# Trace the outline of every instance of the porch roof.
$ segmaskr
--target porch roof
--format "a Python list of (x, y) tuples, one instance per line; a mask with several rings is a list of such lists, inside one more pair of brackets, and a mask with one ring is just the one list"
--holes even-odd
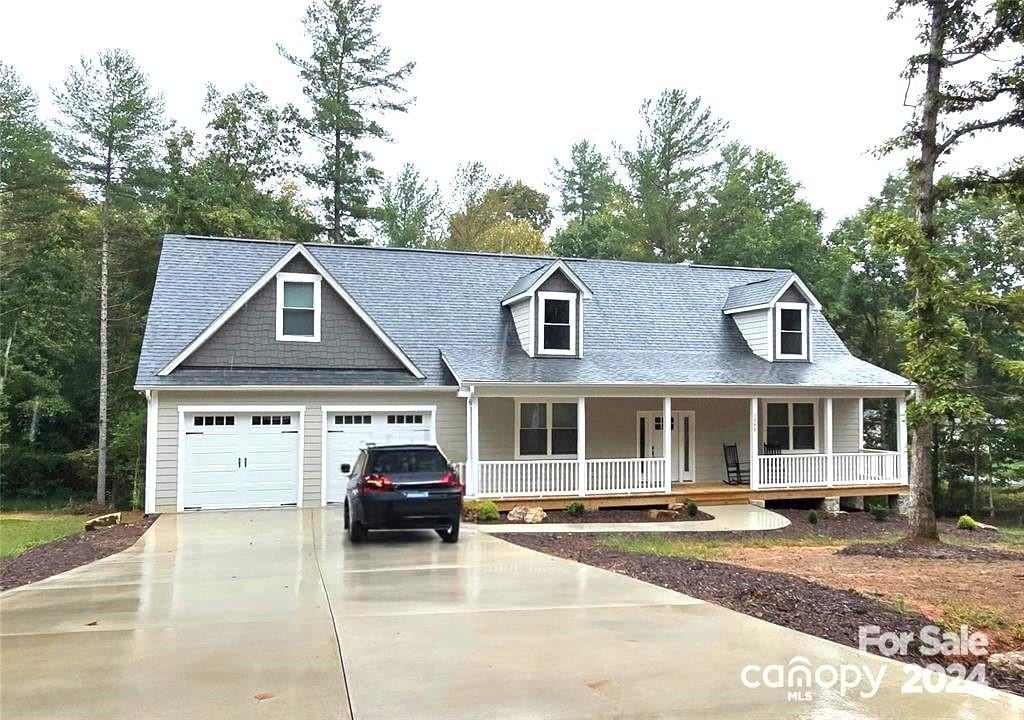
[(583, 358), (529, 358), (513, 352), (500, 354), (475, 352), (468, 348), (443, 351), (443, 358), (456, 378), (464, 385), (493, 383), (497, 384), (650, 385), (723, 385), (797, 388), (808, 387), (888, 388), (903, 389), (910, 387), (909, 380), (859, 359), (848, 353), (837, 352), (815, 356), (814, 362), (770, 363), (750, 354), (712, 351), (686, 352), (652, 349), (618, 350), (587, 350)]

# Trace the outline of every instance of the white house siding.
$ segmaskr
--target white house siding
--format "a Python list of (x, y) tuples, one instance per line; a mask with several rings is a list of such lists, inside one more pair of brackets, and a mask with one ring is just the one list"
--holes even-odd
[(515, 304), (510, 306), (510, 309), (520, 342), (523, 350), (529, 354), (531, 353), (533, 319), (531, 313), (531, 303), (530, 299), (525, 299)]
[(771, 360), (771, 340), (769, 330), (769, 310), (765, 309), (732, 314), (732, 317), (751, 350), (757, 355), (765, 359)]
[(860, 448), (861, 441), (860, 434), (860, 406), (858, 398), (835, 398), (833, 402), (833, 451), (838, 453), (857, 452)]
[(317, 506), (321, 504), (321, 480), (322, 406), (351, 404), (366, 405), (436, 405), (436, 433), (438, 444), (453, 462), (464, 462), (466, 457), (466, 400), (458, 397), (454, 388), (449, 391), (305, 391), (185, 391), (159, 390), (158, 409), (156, 468), (156, 511), (173, 513), (177, 508), (177, 484), (179, 428), (179, 406), (247, 406), (289, 405), (305, 407), (303, 459), (303, 506)]

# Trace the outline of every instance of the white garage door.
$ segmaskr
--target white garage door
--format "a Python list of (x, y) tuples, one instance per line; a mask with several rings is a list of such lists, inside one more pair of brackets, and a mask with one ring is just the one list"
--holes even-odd
[(374, 409), (331, 412), (327, 414), (326, 502), (343, 502), (347, 477), (342, 474), (340, 468), (342, 464), (353, 464), (360, 450), (369, 444), (382, 445), (413, 443), (428, 443), (434, 441), (434, 418), (432, 410), (414, 409)]
[(212, 413), (190, 413), (185, 415), (185, 445), (182, 481), (182, 505), (184, 509), (272, 507), (297, 504), (300, 490), (299, 465), (299, 413)]

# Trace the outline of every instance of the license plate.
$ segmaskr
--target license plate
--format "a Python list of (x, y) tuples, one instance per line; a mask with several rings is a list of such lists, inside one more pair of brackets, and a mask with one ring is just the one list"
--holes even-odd
[(420, 499), (427, 498), (430, 494), (427, 492), (406, 492), (405, 497), (409, 499)]

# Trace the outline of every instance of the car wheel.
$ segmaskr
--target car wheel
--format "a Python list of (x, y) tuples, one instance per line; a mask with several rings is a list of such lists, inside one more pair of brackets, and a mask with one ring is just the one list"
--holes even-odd
[(460, 518), (457, 517), (452, 520), (451, 526), (447, 529), (438, 529), (437, 532), (444, 543), (455, 543), (458, 541), (460, 528)]
[(356, 520), (351, 516), (347, 516), (348, 522), (347, 527), (349, 540), (353, 543), (360, 543), (367, 539), (368, 531), (364, 524), (360, 521)]

